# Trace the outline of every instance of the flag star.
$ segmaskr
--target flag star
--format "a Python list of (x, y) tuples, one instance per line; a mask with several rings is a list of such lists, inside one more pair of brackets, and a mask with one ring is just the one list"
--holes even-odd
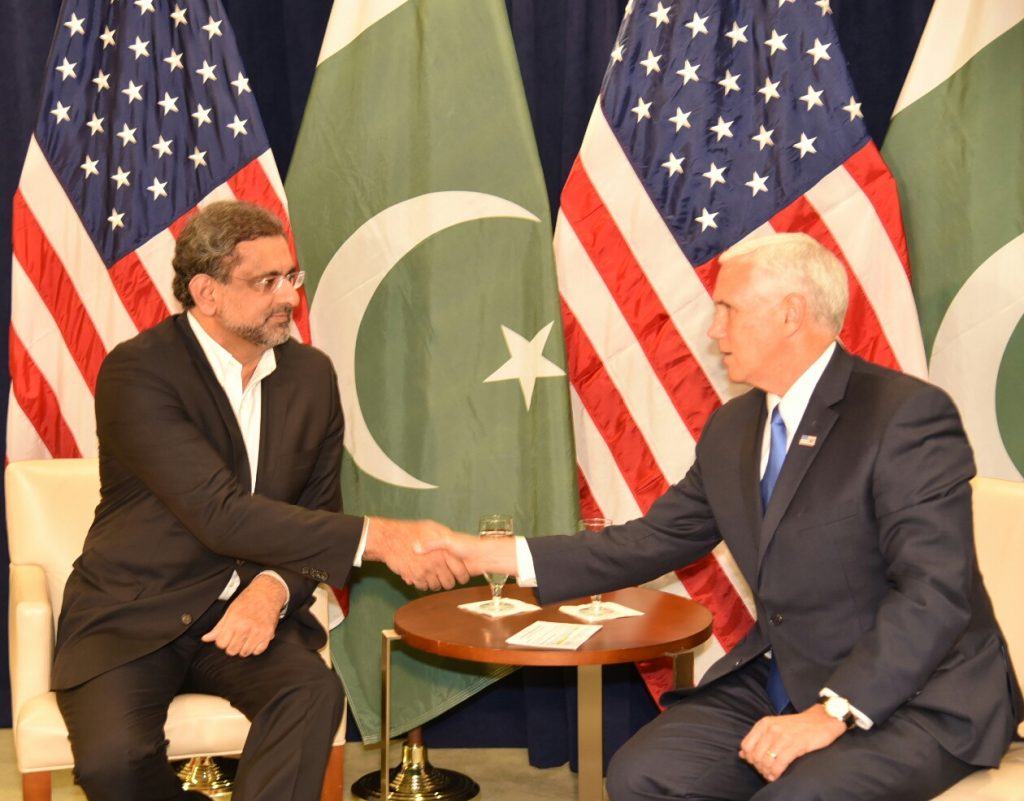
[(84, 27), (85, 17), (79, 18), (73, 13), (68, 21), (64, 23), (64, 27), (68, 28), (70, 32), (70, 38), (77, 34), (80, 34), (84, 36)]
[(814, 41), (814, 46), (806, 51), (806, 54), (812, 56), (814, 66), (821, 60), (831, 61), (831, 57), (828, 53), (828, 49), (831, 45), (831, 43), (823, 43), (816, 37)]
[(99, 161), (91, 158), (87, 155), (80, 167), (85, 173), (85, 179), (87, 179), (93, 175), (98, 175), (98, 171), (97, 166)]
[(161, 197), (166, 197), (167, 193), (165, 188), (168, 182), (166, 181), (161, 182), (156, 178), (154, 177), (152, 184), (145, 189), (152, 193), (152, 198), (154, 201)]
[(98, 117), (96, 113), (94, 112), (91, 119), (86, 122), (86, 126), (91, 130), (91, 135), (95, 135), (99, 133), (103, 133), (104, 131), (103, 123), (105, 118)]
[(158, 154), (158, 159), (166, 155), (168, 156), (173, 155), (171, 147), (173, 140), (167, 140), (161, 135), (156, 143), (151, 146)]
[(780, 98), (778, 87), (782, 81), (772, 81), (766, 77), (764, 86), (756, 91), (763, 95), (766, 104), (772, 99), (776, 99)]
[(135, 54), (135, 61), (144, 56), (147, 57), (151, 56), (148, 50), (149, 40), (144, 41), (138, 36), (136, 36), (135, 42), (127, 48)]
[(102, 91), (110, 88), (109, 82), (110, 74), (99, 70), (96, 77), (90, 81), (97, 85), (97, 92)]
[(125, 123), (121, 131), (114, 135), (122, 139), (122, 147), (136, 143), (135, 133), (138, 128), (129, 128), (127, 123)]
[(679, 132), (683, 127), (690, 128), (691, 126), (689, 119), (692, 112), (683, 112), (681, 108), (677, 107), (675, 115), (668, 120), (675, 125), (676, 132)]
[(232, 122), (227, 124), (226, 127), (233, 131), (233, 138), (237, 138), (238, 135), (247, 135), (246, 126), (248, 119), (242, 121), (236, 113)]
[(191, 116), (196, 120), (197, 128), (201, 127), (204, 123), (211, 123), (211, 119), (210, 115), (211, 109), (203, 107), (201, 103), (197, 104), (196, 111)]
[(695, 10), (692, 20), (683, 25), (691, 30), (691, 39), (695, 39), (698, 34), (702, 33), (707, 34), (708, 30), (705, 23), (706, 23), (710, 16), (700, 17), (698, 13)]
[(719, 228), (718, 227), (715, 220), (719, 213), (712, 213), (705, 207), (704, 207), (701, 214), (694, 218), (696, 222), (700, 223), (702, 233), (709, 227), (715, 229)]
[(682, 163), (685, 161), (685, 157), (678, 157), (671, 153), (668, 154), (668, 160), (660, 165), (668, 170), (669, 177), (674, 175), (683, 173)]
[(854, 96), (851, 96), (848, 104), (841, 109), (845, 111), (850, 115), (850, 122), (857, 118), (863, 118), (863, 114), (861, 110), (861, 103), (856, 101)]
[(779, 0), (779, 8), (780, 8), (788, 2), (789, 3), (795, 3), (795, 0)]
[(564, 370), (543, 356), (543, 351), (553, 326), (553, 321), (542, 328), (530, 341), (502, 324), (501, 329), (510, 358), (490, 375), (484, 379), (484, 383), (489, 383), (512, 380), (519, 381), (526, 408), (529, 411), (533, 398), (535, 385), (538, 378), (560, 377), (565, 375)]
[(766, 182), (767, 180), (767, 176), (760, 176), (755, 170), (750, 181), (745, 183), (744, 185), (752, 189), (752, 196), (756, 196), (760, 192), (767, 192)]
[(683, 82), (684, 86), (691, 81), (698, 81), (699, 79), (697, 74), (700, 64), (693, 65), (687, 60), (686, 60), (682, 69), (677, 71), (677, 75), (683, 78)]
[(161, 107), (165, 116), (170, 113), (179, 111), (177, 104), (179, 98), (170, 96), (168, 91), (165, 94), (162, 100), (158, 101), (157, 105)]
[(183, 9), (176, 3), (174, 11), (170, 12), (170, 17), (174, 22), (174, 27), (177, 28), (178, 26), (187, 24), (187, 9)]
[(105, 26), (104, 32), (99, 37), (103, 44), (104, 51), (108, 46), (112, 47), (116, 46), (116, 29), (110, 29), (109, 26)]
[(57, 126), (64, 121), (70, 121), (69, 113), (71, 109), (70, 105), (66, 106), (57, 101), (56, 107), (49, 112), (51, 114), (55, 116)]
[(116, 208), (112, 208), (112, 214), (106, 219), (111, 225), (111, 230), (115, 230), (124, 227), (123, 219), (126, 213), (122, 212), (118, 212)]
[(659, 2), (656, 10), (647, 15), (656, 21), (656, 28), (669, 23), (669, 10), (663, 6), (661, 2)]
[(645, 102), (642, 97), (639, 96), (637, 105), (630, 110), (637, 115), (637, 123), (646, 118), (651, 118), (650, 109), (652, 102)]
[(815, 5), (820, 8), (822, 12), (822, 16), (828, 15), (832, 15), (832, 10), (830, 4), (830, 0), (815, 0)]
[(653, 72), (661, 72), (659, 63), (662, 56), (654, 54), (650, 49), (646, 58), (639, 63), (646, 68), (646, 73), (648, 76)]
[(163, 59), (164, 62), (168, 64), (172, 73), (176, 69), (183, 69), (182, 54), (177, 53), (176, 50), (172, 49), (169, 56)]
[(109, 177), (117, 184), (116, 188), (121, 188), (124, 186), (130, 186), (129, 177), (132, 171), (125, 171), (120, 165), (117, 172)]
[(808, 153), (815, 153), (817, 152), (813, 145), (817, 137), (808, 138), (804, 132), (801, 131), (800, 140), (792, 146), (799, 150), (801, 160)]
[(133, 81), (129, 81), (129, 86), (125, 89), (121, 90), (128, 98), (129, 105), (136, 100), (141, 101), (142, 99), (142, 85), (136, 85)]
[(722, 86), (724, 90), (724, 95), (727, 96), (732, 91), (739, 91), (739, 86), (738, 81), (742, 74), (733, 75), (730, 70), (727, 69), (725, 76), (722, 80), (718, 81), (718, 85)]
[(770, 55), (774, 55), (779, 50), (786, 51), (787, 49), (784, 41), (789, 34), (783, 34), (781, 35), (773, 28), (771, 37), (763, 43), (771, 49)]
[(739, 26), (737, 21), (734, 21), (732, 29), (724, 35), (731, 40), (733, 49), (738, 43), (747, 43), (748, 41), (745, 32), (748, 26)]
[(731, 127), (735, 121), (729, 121), (727, 122), (719, 115), (717, 125), (710, 126), (709, 130), (716, 133), (717, 137), (716, 141), (720, 141), (724, 138), (733, 138), (733, 134), (731, 131)]
[(62, 82), (69, 78), (77, 78), (75, 68), (78, 62), (72, 63), (65, 57), (62, 64), (56, 67), (56, 71), (60, 72), (62, 77)]
[(815, 90), (813, 86), (808, 85), (807, 93), (799, 98), (801, 100), (807, 103), (807, 112), (816, 106), (824, 106), (821, 96), (824, 90)]
[(197, 145), (192, 153), (187, 158), (193, 162), (195, 170), (202, 166), (206, 165), (205, 157), (208, 151), (200, 151)]
[(204, 59), (202, 67), (194, 71), (203, 78), (204, 85), (208, 80), (212, 80), (216, 81), (217, 79), (215, 74), (216, 64), (211, 65)]
[(248, 79), (240, 71), (237, 78), (230, 84), (235, 87), (239, 96), (246, 92), (252, 93), (251, 92)]
[(212, 16), (210, 16), (206, 25), (202, 26), (203, 30), (207, 31), (210, 40), (216, 36), (221, 36), (223, 35), (220, 29), (223, 20), (214, 20)]
[(727, 167), (717, 167), (715, 163), (712, 162), (708, 171), (701, 175), (709, 180), (709, 190), (717, 183), (725, 184), (724, 173)]
[(765, 146), (773, 146), (772, 134), (774, 133), (774, 129), (766, 129), (762, 124), (760, 127), (759, 133), (752, 136), (752, 140), (758, 142), (759, 146), (759, 151), (763, 150)]
[(153, 0), (135, 0), (135, 4), (140, 10), (140, 14), (143, 15), (147, 12), (155, 13), (153, 4)]
[(623, 61), (624, 48), (624, 44), (620, 42), (617, 42), (615, 47), (611, 52), (610, 56), (613, 62), (620, 63)]

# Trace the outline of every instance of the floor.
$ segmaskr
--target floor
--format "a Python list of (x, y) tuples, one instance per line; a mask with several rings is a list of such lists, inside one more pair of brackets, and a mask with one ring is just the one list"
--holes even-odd
[[(471, 777), (481, 786), (477, 801), (499, 801), (516, 798), (529, 798), (535, 801), (571, 801), (576, 798), (577, 778), (566, 766), (550, 769), (537, 769), (529, 766), (525, 749), (435, 749), (428, 753), (429, 762), (434, 766), (457, 769)], [(351, 801), (351, 784), (368, 772), (379, 770), (380, 754), (378, 747), (367, 747), (358, 742), (346, 745), (344, 800)], [(0, 728), (0, 800), (17, 801), (20, 797), (20, 778), (15, 765), (11, 730)], [(72, 783), (70, 771), (53, 774), (53, 801), (85, 801), (85, 795)], [(400, 746), (392, 744), (392, 764), (397, 764), (401, 754)]]

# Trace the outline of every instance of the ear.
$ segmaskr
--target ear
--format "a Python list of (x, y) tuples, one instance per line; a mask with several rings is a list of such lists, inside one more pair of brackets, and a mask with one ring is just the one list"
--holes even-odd
[(784, 324), (787, 334), (792, 334), (799, 330), (804, 324), (807, 318), (808, 310), (806, 298), (802, 295), (797, 293), (790, 293), (783, 298)]
[(197, 309), (207, 316), (212, 315), (216, 312), (219, 298), (219, 283), (209, 275), (204, 273), (200, 273), (193, 276), (189, 283), (188, 288)]

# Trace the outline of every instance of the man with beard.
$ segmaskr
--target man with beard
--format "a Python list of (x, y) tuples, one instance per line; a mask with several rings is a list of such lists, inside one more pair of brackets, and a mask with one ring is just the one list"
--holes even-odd
[(104, 799), (161, 801), (202, 795), (184, 792), (168, 764), (163, 728), (169, 703), (177, 693), (200, 692), (223, 696), (253, 720), (235, 782), (235, 801), (317, 798), (342, 708), (341, 684), (316, 653), (326, 636), (309, 611), (316, 582), (344, 585), (350, 568), (364, 559), (383, 561), (409, 583), (434, 589), (468, 578), (462, 563), (450, 556), (416, 554), (417, 543), (449, 531), (432, 522), (411, 523), (342, 515), (339, 479), (343, 426), (336, 375), (325, 355), (288, 338), (303, 273), (297, 270), (280, 220), (255, 205), (227, 202), (212, 204), (192, 218), (179, 235), (174, 258), (174, 294), (186, 310), (115, 348), (103, 363), (95, 391), (102, 500), (67, 585), (57, 632), (53, 685), (69, 731), (77, 779), (91, 801)]

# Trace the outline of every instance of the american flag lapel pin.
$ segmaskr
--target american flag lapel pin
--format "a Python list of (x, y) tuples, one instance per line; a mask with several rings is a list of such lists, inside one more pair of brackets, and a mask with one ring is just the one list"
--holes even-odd
[(798, 441), (798, 446), (809, 447), (814, 447), (816, 444), (817, 438), (815, 435), (811, 435), (805, 434), (800, 437)]

